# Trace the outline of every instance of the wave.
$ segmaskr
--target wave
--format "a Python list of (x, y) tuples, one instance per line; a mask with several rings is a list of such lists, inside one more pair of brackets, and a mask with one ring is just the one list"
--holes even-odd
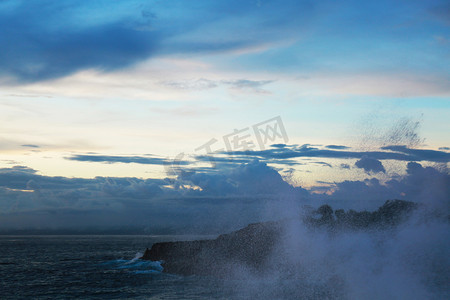
[(268, 299), (275, 295), (279, 299), (303, 298), (356, 299), (447, 299), (450, 295), (448, 287), (448, 279), (450, 275), (450, 241), (449, 237), (450, 225), (447, 218), (425, 218), (419, 214), (393, 230), (366, 230), (360, 231), (348, 230), (336, 233), (323, 230), (309, 230), (298, 221), (286, 225), (284, 234), (280, 243), (270, 258), (271, 272), (262, 276), (254, 275), (244, 268), (236, 268), (235, 276), (248, 279), (244, 283), (232, 286), (238, 295), (246, 295), (250, 298)]
[(162, 261), (147, 261), (141, 260), (142, 254), (138, 252), (133, 259), (117, 259), (104, 262), (101, 265), (110, 267), (117, 270), (123, 270), (131, 272), (137, 274), (160, 274), (163, 270)]

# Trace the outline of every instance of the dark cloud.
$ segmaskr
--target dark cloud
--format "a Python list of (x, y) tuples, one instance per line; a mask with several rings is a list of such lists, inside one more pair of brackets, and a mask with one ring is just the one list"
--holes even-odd
[(178, 165), (188, 165), (189, 163), (188, 161), (178, 160), (175, 161), (170, 159), (157, 157), (139, 156), (120, 156), (98, 155), (75, 155), (68, 157), (65, 159), (71, 160), (89, 162), (117, 163), (136, 163), (140, 164), (163, 165), (168, 165), (176, 163)]
[(90, 26), (82, 22), (82, 15), (76, 15), (82, 11), (90, 8), (74, 1), (56, 2), (52, 1), (28, 2), (16, 1), (13, 7), (0, 10), (0, 42), (2, 49), (0, 56), (0, 68), (3, 75), (12, 76), (19, 81), (35, 81), (64, 76), (79, 70), (93, 68), (106, 71), (124, 67), (147, 57), (153, 52), (160, 39), (158, 32), (145, 30), (139, 30), (126, 19), (111, 20), (107, 22), (99, 23), (92, 22)]
[(247, 155), (250, 157), (265, 159), (285, 159), (303, 157), (350, 159), (360, 159), (364, 157), (370, 157), (374, 159), (381, 160), (417, 161), (446, 162), (450, 161), (450, 153), (444, 152), (444, 151), (420, 149), (411, 149), (405, 146), (388, 146), (380, 148), (382, 151), (352, 151), (342, 150), (322, 149), (307, 144), (300, 146), (293, 146), (256, 151), (249, 150), (247, 151), (221, 152), (221, 154), (236, 155)]
[(262, 157), (257, 157), (250, 154), (252, 153), (248, 153), (244, 155), (236, 155), (229, 153), (230, 155), (226, 156), (210, 155), (203, 155), (195, 156), (194, 159), (199, 162), (210, 162), (213, 166), (218, 165), (224, 167), (228, 166), (233, 167), (238, 163), (248, 163), (256, 159), (257, 160), (267, 163), (284, 165), (289, 166), (302, 165), (305, 163), (296, 162), (295, 160), (287, 159), (266, 159)]
[(264, 197), (268, 195), (275, 195), (280, 196), (296, 193), (301, 193), (302, 189), (293, 187), (283, 180), (282, 176), (275, 170), (265, 163), (255, 160), (248, 163), (241, 164), (218, 174), (200, 173), (196, 172), (191, 174), (187, 173), (180, 176), (179, 179), (190, 182), (200, 187), (203, 193), (215, 195), (248, 195)]
[[(442, 162), (447, 163), (450, 158), (450, 153), (444, 151), (421, 149), (411, 149), (404, 146), (388, 146), (380, 148), (384, 151), (363, 151), (359, 152), (355, 151), (324, 149), (320, 149), (307, 144), (301, 146), (281, 144), (274, 144), (271, 149), (256, 151), (249, 150), (245, 151), (225, 151), (214, 154), (193, 156), (194, 161), (183, 160), (184, 156), (171, 159), (151, 156), (118, 156), (94, 154), (83, 154), (66, 157), (69, 160), (89, 162), (118, 163), (133, 163), (142, 164), (163, 165), (167, 167), (174, 168), (173, 172), (177, 173), (181, 167), (190, 165), (192, 170), (199, 169), (194, 165), (199, 162), (209, 162), (213, 166), (219, 166), (220, 168), (233, 167), (238, 163), (248, 163), (256, 159), (262, 162), (290, 166), (305, 164), (295, 160), (295, 158), (324, 158), (347, 159), (358, 159), (357, 167), (365, 169), (366, 172), (385, 172), (384, 168), (379, 160), (418, 161)], [(312, 162), (321, 165), (332, 167), (328, 162)], [(341, 168), (350, 168), (349, 164), (341, 164)], [(347, 146), (338, 146), (343, 149)], [(215, 172), (210, 167), (210, 171)]]
[(446, 166), (442, 166), (441, 170), (431, 167), (424, 167), (420, 164), (415, 162), (409, 162), (407, 165), (407, 176), (400, 178), (396, 178), (386, 183), (391, 189), (401, 193), (403, 197), (413, 200), (413, 201), (430, 203), (435, 206), (441, 209), (448, 212), (450, 208), (450, 177)]
[(4, 172), (17, 172), (26, 173), (35, 174), (36, 172), (37, 171), (33, 169), (26, 166), (16, 165), (18, 166), (14, 166), (11, 168), (1, 168), (0, 170), (0, 174)]
[(320, 162), (320, 161), (318, 162), (312, 162), (312, 164), (316, 164), (332, 168), (332, 165), (328, 163), (324, 162)]
[[(0, 54), (0, 70), (5, 79), (11, 79), (15, 82), (28, 82), (62, 77), (80, 70), (93, 69), (108, 71), (126, 67), (149, 58), (174, 55), (178, 57), (209, 53), (222, 53), (226, 51), (243, 51), (257, 49), (255, 56), (247, 61), (237, 58), (236, 62), (239, 66), (278, 70), (282, 68), (307, 70), (316, 67), (330, 67), (327, 57), (348, 62), (349, 55), (354, 58), (352, 65), (358, 64), (359, 68), (367, 68), (369, 60), (359, 55), (361, 51), (353, 44), (356, 39), (365, 47), (374, 46), (378, 39), (367, 40), (367, 33), (386, 40), (398, 42), (398, 33), (385, 30), (409, 21), (410, 15), (402, 12), (412, 9), (404, 3), (390, 6), (396, 13), (395, 19), (386, 7), (386, 3), (369, 4), (345, 1), (338, 7), (328, 2), (288, 0), (282, 2), (273, 0), (257, 1), (253, 0), (203, 1), (163, 1), (149, 2), (144, 0), (128, 1), (77, 1), (73, 0), (59, 1), (12, 1), (0, 1), (0, 43), (2, 47)], [(411, 26), (395, 27), (407, 36), (422, 28), (418, 38), (425, 40), (429, 36), (423, 33), (429, 30), (436, 31), (436, 24), (427, 22), (423, 17)], [(422, 15), (431, 13), (441, 19), (447, 16), (446, 10), (439, 8), (426, 11), (432, 4), (425, 3), (419, 6)], [(337, 37), (330, 29), (339, 33), (339, 49), (333, 51), (323, 45), (330, 42), (329, 36)], [(265, 92), (250, 82), (235, 82), (236, 87)], [(379, 53), (375, 51), (371, 57), (380, 64), (393, 64)], [(426, 66), (425, 62), (417, 61), (414, 66), (419, 69)], [(283, 41), (289, 41), (293, 47), (279, 47)], [(407, 41), (401, 40), (404, 46), (412, 46)], [(267, 48), (274, 51), (263, 51)]]
[[(155, 179), (99, 177), (89, 179), (81, 178), (53, 177), (40, 175), (35, 170), (22, 166), (0, 169), (0, 208), (1, 228), (24, 228), (32, 226), (47, 227), (81, 227), (86, 225), (101, 227), (136, 226), (156, 228), (170, 227), (175, 228), (215, 228), (218, 232), (269, 218), (279, 218), (298, 213), (294, 208), (306, 204), (318, 205), (324, 202), (331, 204), (335, 207), (369, 209), (378, 207), (388, 199), (403, 199), (431, 204), (443, 210), (449, 208), (450, 190), (450, 177), (446, 169), (440, 170), (430, 167), (423, 167), (414, 161), (408, 164), (406, 175), (395, 177), (384, 183), (375, 178), (359, 181), (321, 182), (321, 187), (308, 190), (288, 184), (276, 170), (259, 161), (253, 161), (245, 164), (236, 164), (233, 168), (217, 169), (213, 172), (192, 171), (180, 173), (177, 178)], [(293, 207), (285, 203), (295, 203)]]
[(269, 146), (272, 146), (270, 147), (277, 148), (284, 148), (288, 145), (284, 144), (273, 144)]
[(351, 148), (346, 146), (340, 145), (326, 145), (325, 148), (337, 150), (341, 150), (348, 149)]
[(406, 199), (402, 195), (388, 186), (384, 185), (376, 178), (370, 178), (372, 179), (358, 180), (347, 180), (340, 182), (334, 184), (333, 192), (330, 195), (322, 194), (318, 197), (324, 202), (333, 203), (337, 203), (332, 206), (338, 206), (344, 208), (359, 208), (372, 209), (377, 207), (388, 199)]
[(32, 144), (24, 144), (20, 146), (23, 146), (21, 147), (36, 148), (40, 148), (40, 146)]
[[(251, 221), (257, 221), (266, 202), (285, 197), (299, 196), (307, 192), (300, 188), (295, 188), (284, 181), (277, 171), (260, 162), (255, 161), (250, 163), (239, 165), (232, 169), (218, 170), (214, 173), (192, 172), (184, 172), (176, 179), (150, 179), (99, 177), (91, 179), (41, 176), (34, 170), (24, 167), (5, 168), (0, 170), (0, 207), (2, 220), (10, 220), (0, 225), (3, 228), (20, 223), (20, 227), (32, 226), (40, 219), (41, 227), (63, 226), (67, 227), (80, 226), (87, 224), (103, 227), (120, 226), (127, 224), (152, 226), (156, 227), (173, 226), (177, 228), (208, 225), (208, 228), (228, 226), (242, 226)], [(94, 222), (94, 215), (98, 216), (97, 223)]]
[(386, 199), (402, 199), (424, 204), (431, 208), (442, 212), (449, 211), (450, 207), (450, 176), (446, 167), (441, 170), (431, 167), (424, 167), (420, 164), (415, 162), (408, 162), (406, 175), (402, 176), (396, 176), (384, 183), (375, 178), (360, 180), (347, 180), (330, 185), (328, 193), (322, 192), (317, 199), (324, 203), (336, 203), (336, 206), (358, 209), (374, 209), (382, 204)]
[[(130, 2), (126, 1), (106, 1), (84, 2), (70, 0), (61, 2), (45, 0), (40, 2), (10, 1), (0, 6), (0, 43), (2, 47), (0, 54), (0, 74), (6, 78), (21, 82), (37, 81), (65, 76), (77, 71), (87, 69), (97, 69), (101, 71), (108, 71), (122, 68), (156, 55), (200, 53), (233, 50), (266, 43), (268, 39), (275, 40), (292, 35), (293, 31), (283, 30), (291, 25), (302, 24), (311, 11), (311, 5), (288, 0), (284, 5), (279, 5), (274, 1), (269, 1), (258, 8), (254, 1), (243, 1), (201, 2), (193, 6), (185, 5), (182, 14), (179, 9), (185, 2), (161, 2), (151, 6), (145, 1)], [(254, 21), (246, 22), (246, 30), (236, 35), (234, 29), (237, 24), (246, 20), (253, 20), (255, 15), (267, 21), (262, 24)], [(266, 83), (242, 80), (230, 83), (240, 88), (256, 88)], [(302, 18), (286, 18), (285, 13), (291, 11), (293, 5)], [(217, 22), (223, 24), (217, 28)], [(165, 11), (173, 12), (166, 15)]]
[(380, 172), (385, 173), (385, 169), (383, 165), (379, 160), (368, 157), (363, 157), (355, 163), (356, 168), (357, 167), (365, 170), (365, 172), (369, 173), (371, 172), (376, 173)]
[(387, 146), (380, 149), (393, 151), (395, 152), (407, 154), (411, 159), (408, 160), (415, 161), (428, 161), (441, 162), (445, 162), (445, 163), (450, 161), (450, 153), (443, 151), (423, 149), (412, 149), (405, 146)]

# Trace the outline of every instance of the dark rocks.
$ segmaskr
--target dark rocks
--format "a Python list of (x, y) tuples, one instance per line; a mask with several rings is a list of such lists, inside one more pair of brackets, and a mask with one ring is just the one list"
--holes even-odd
[[(164, 272), (185, 275), (209, 275), (220, 276), (230, 274), (235, 266), (240, 265), (253, 272), (262, 272), (265, 268), (271, 253), (275, 251), (283, 232), (284, 221), (251, 224), (240, 230), (228, 234), (220, 235), (217, 239), (193, 241), (156, 243), (151, 248), (146, 250), (142, 259), (156, 261), (163, 261)], [(400, 200), (388, 201), (376, 211), (372, 212), (365, 211), (359, 212), (350, 209), (347, 213), (341, 209), (334, 211), (329, 205), (325, 205), (303, 217), (303, 223), (310, 227), (332, 231), (347, 230), (358, 230), (391, 228), (401, 222), (418, 206), (414, 203)]]
[(181, 242), (173, 242), (157, 243), (153, 245), (151, 249), (147, 249), (142, 258), (143, 260), (163, 261), (164, 272), (186, 275), (196, 274), (199, 275), (224, 275), (229, 273), (232, 266), (238, 264), (246, 266), (254, 271), (258, 271), (264, 267), (266, 259), (274, 248), (279, 235), (280, 230), (279, 223), (273, 222), (267, 222), (265, 223), (251, 224), (241, 230), (228, 234), (220, 235), (216, 240), (208, 240)]

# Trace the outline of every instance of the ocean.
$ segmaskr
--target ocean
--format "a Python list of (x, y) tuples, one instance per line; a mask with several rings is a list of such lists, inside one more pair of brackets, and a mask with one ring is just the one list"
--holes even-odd
[(267, 272), (262, 275), (254, 275), (241, 265), (232, 265), (234, 272), (230, 277), (183, 276), (164, 273), (159, 262), (143, 261), (138, 259), (154, 242), (214, 238), (210, 236), (78, 235), (20, 236), (0, 236), (0, 299), (171, 299), (428, 299), (450, 299), (450, 245), (448, 221), (440, 219), (423, 220), (415, 219), (394, 229), (381, 231), (355, 231), (333, 232), (309, 230), (295, 222), (288, 227), (271, 259)]
[(143, 261), (137, 259), (146, 248), (159, 241), (182, 240), (190, 239), (194, 237), (166, 236), (75, 236), (0, 236), (0, 299), (66, 299), (71, 298), (94, 299), (205, 299), (230, 299), (230, 294), (217, 278), (186, 277), (161, 273), (162, 268), (158, 263)]

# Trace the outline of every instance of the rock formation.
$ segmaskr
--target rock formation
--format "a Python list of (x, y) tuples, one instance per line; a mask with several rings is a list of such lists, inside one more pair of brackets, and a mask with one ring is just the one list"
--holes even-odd
[[(283, 221), (251, 224), (240, 230), (228, 234), (224, 234), (213, 240), (205, 240), (155, 243), (151, 248), (146, 250), (141, 259), (156, 261), (163, 261), (164, 272), (185, 275), (219, 275), (228, 274), (235, 265), (244, 266), (251, 271), (260, 272), (264, 270), (269, 256), (275, 249), (282, 235)], [(377, 229), (390, 228), (398, 224), (410, 215), (411, 211), (418, 207), (416, 203), (399, 200), (389, 200), (375, 212), (362, 212), (338, 210), (334, 211), (329, 205), (323, 205), (318, 209), (302, 217), (303, 223), (310, 227), (332, 231), (345, 230), (364, 230), (373, 228)]]

